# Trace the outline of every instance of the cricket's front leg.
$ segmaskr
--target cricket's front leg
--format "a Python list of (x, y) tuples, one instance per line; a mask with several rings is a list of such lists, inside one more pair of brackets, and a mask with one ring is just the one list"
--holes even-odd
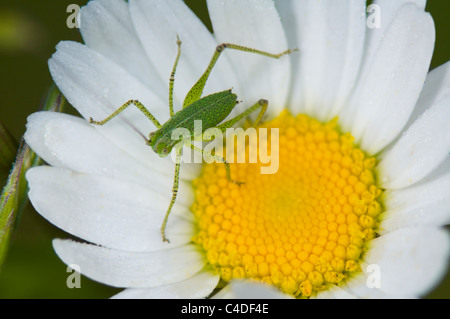
[(162, 126), (159, 122), (144, 105), (137, 100), (129, 100), (114, 112), (102, 121), (96, 121), (91, 118), (93, 117), (90, 117), (89, 122), (93, 124), (100, 125), (100, 126), (105, 124), (112, 119), (118, 115), (131, 105), (133, 105), (139, 110), (159, 129)]

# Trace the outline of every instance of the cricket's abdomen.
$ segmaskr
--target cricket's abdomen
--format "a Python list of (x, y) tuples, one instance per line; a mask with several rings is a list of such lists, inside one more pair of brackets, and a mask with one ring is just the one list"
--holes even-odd
[(179, 111), (172, 116), (162, 127), (157, 130), (152, 138), (150, 145), (155, 152), (163, 156), (167, 155), (179, 140), (172, 140), (172, 132), (179, 128), (183, 128), (189, 131), (191, 136), (197, 133), (194, 129), (195, 121), (201, 121), (201, 129), (202, 133), (207, 129), (216, 126), (224, 120), (231, 112), (237, 103), (237, 96), (231, 92), (231, 89), (206, 96)]

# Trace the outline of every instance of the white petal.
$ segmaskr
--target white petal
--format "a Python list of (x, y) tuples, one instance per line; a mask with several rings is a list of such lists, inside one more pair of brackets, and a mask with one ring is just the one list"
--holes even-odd
[[(413, 3), (423, 11), (426, 5), (426, 0), (398, 0), (394, 1), (390, 0), (373, 0), (373, 6), (367, 6), (368, 18), (369, 20), (371, 17), (380, 17), (380, 27), (369, 28), (366, 40), (366, 56), (364, 57), (365, 67), (370, 66), (374, 57), (377, 53), (378, 46), (385, 36), (388, 29), (402, 6), (407, 3)], [(378, 16), (375, 10), (379, 11), (380, 15)]]
[(292, 299), (293, 297), (289, 295), (283, 293), (276, 289), (275, 287), (260, 283), (256, 282), (245, 281), (239, 280), (233, 280), (233, 281), (213, 297), (216, 299)]
[(192, 215), (187, 208), (176, 203), (169, 218), (166, 230), (171, 243), (168, 244), (162, 241), (160, 229), (171, 196), (164, 196), (142, 186), (99, 175), (83, 174), (72, 172), (65, 169), (43, 166), (30, 169), (26, 175), (30, 188), (29, 197), (36, 210), (47, 220), (71, 234), (90, 242), (112, 248), (130, 251), (152, 251), (165, 249), (189, 243), (193, 235), (194, 227), (192, 223)]
[(372, 61), (364, 61), (366, 67), (360, 76), (354, 95), (349, 103), (349, 107), (344, 109), (343, 120), (344, 126), (351, 127), (351, 133), (367, 152), (374, 154), (390, 143), (398, 134), (406, 123), (420, 94), (429, 66), (433, 50), (435, 37), (433, 20), (430, 15), (411, 3), (402, 6), (380, 42), (375, 55)]
[(316, 116), (323, 120), (328, 120), (337, 115), (342, 107), (355, 83), (363, 53), (366, 25), (364, 0), (339, 1), (295, 0), (288, 1), (282, 0), (276, 2), (287, 34), (290, 47), (299, 47), (300, 53), (292, 55), (293, 83), (291, 90), (290, 108), (296, 113), (302, 111)]
[[(215, 0), (208, 0), (208, 7), (215, 35), (218, 41), (246, 46), (276, 54), (288, 50), (287, 41), (276, 8), (271, 0), (253, 0), (243, 1), (229, 0), (225, 1)], [(290, 56), (283, 56), (278, 60), (245, 52), (238, 52), (230, 50), (223, 54), (228, 56), (232, 62), (243, 91), (239, 98), (243, 99), (243, 106), (250, 106), (262, 98), (269, 99), (268, 113), (272, 116), (277, 115), (284, 108), (290, 83)]]
[(43, 160), (52, 165), (59, 167), (65, 167), (65, 163), (58, 159), (52, 151), (48, 149), (44, 142), (44, 138), (46, 134), (45, 122), (50, 121), (54, 119), (58, 120), (62, 117), (67, 117), (67, 115), (62, 115), (62, 113), (52, 112), (37, 112), (28, 116), (27, 120), (26, 129), (24, 136), (25, 141)]
[[(349, 279), (345, 284), (344, 289), (350, 293), (358, 298), (365, 299), (410, 299), (414, 297), (406, 292), (405, 291), (406, 295), (392, 295), (380, 289), (382, 287), (377, 287), (373, 284), (377, 283), (377, 279), (373, 278), (379, 275), (378, 268), (373, 267), (374, 265), (368, 265), (363, 262), (362, 269), (365, 272)], [(372, 268), (367, 267), (372, 266)], [(372, 279), (371, 276), (374, 276)], [(370, 270), (369, 272), (366, 270)]]
[(381, 277), (381, 290), (392, 295), (404, 295), (419, 296), (424, 294), (435, 286), (445, 273), (448, 265), (450, 249), (450, 238), (448, 233), (444, 230), (422, 227), (415, 228), (404, 228), (384, 235), (372, 241), (372, 246), (368, 251), (364, 259), (367, 264), (375, 264), (379, 266)]
[(393, 147), (385, 153), (379, 165), (382, 187), (392, 189), (402, 188), (413, 184), (419, 181), (436, 168), (439, 164), (443, 162), (447, 156), (450, 149), (450, 128), (447, 123), (450, 116), (450, 93), (423, 113), (410, 127), (401, 137)]
[[(167, 101), (163, 101), (136, 78), (123, 68), (87, 46), (74, 42), (65, 41), (58, 44), (55, 52), (49, 62), (49, 66), (53, 79), (67, 99), (80, 113), (85, 118), (102, 119), (109, 115), (125, 102), (131, 99), (137, 99), (151, 109), (154, 116), (162, 122), (169, 117)], [(146, 135), (154, 128), (154, 124), (135, 108), (130, 108), (119, 117), (128, 119), (139, 130)]]
[(163, 100), (167, 98), (167, 78), (163, 82), (157, 73), (155, 68), (151, 63), (146, 54), (134, 29), (132, 21), (128, 9), (128, 4), (122, 0), (98, 0), (89, 2), (86, 6), (82, 7), (80, 13), (82, 17), (82, 21), (80, 25), (80, 31), (87, 46), (107, 57), (122, 66), (155, 92)]
[(336, 286), (331, 286), (325, 290), (320, 292), (315, 296), (312, 296), (311, 300), (312, 299), (356, 299), (357, 297), (346, 290)]
[(129, 288), (120, 293), (119, 293), (112, 297), (114, 299), (183, 299), (204, 298), (211, 294), (214, 288), (215, 288), (221, 276), (212, 274), (210, 271), (202, 271), (197, 274), (185, 280), (169, 285), (152, 288)]
[[(27, 143), (50, 165), (67, 168), (79, 172), (94, 174), (102, 174), (143, 185), (165, 196), (170, 196), (172, 192), (173, 176), (175, 163), (167, 159), (162, 159), (158, 156), (149, 158), (145, 165), (114, 145), (103, 136), (99, 132), (94, 126), (79, 118), (64, 114), (57, 114), (50, 112), (38, 112), (29, 116), (25, 136)], [(191, 204), (193, 195), (188, 184), (180, 180), (180, 193), (178, 199), (188, 205)], [(189, 168), (189, 164), (184, 164), (180, 172), (192, 178), (196, 172)]]
[(382, 232), (388, 232), (399, 228), (411, 226), (441, 226), (450, 223), (450, 161), (447, 155), (446, 174), (410, 187), (403, 189), (387, 191), (385, 201), (386, 209), (385, 216), (382, 223)]
[(428, 74), (421, 93), (413, 112), (405, 128), (405, 130), (417, 119), (423, 114), (423, 112), (431, 106), (435, 104), (445, 96), (450, 94), (450, 62), (448, 62), (434, 69)]
[(134, 287), (138, 288), (151, 287), (156, 287), (178, 282), (189, 278), (195, 275), (204, 265), (204, 258), (193, 245), (189, 245), (162, 251), (154, 252), (130, 252), (110, 249), (98, 246), (66, 240), (54, 239), (53, 246), (57, 254), (67, 265), (74, 264), (78, 265), (82, 274), (92, 279), (105, 284), (116, 287)]
[[(178, 107), (180, 107), (187, 93), (205, 70), (215, 50), (217, 44), (212, 35), (190, 9), (180, 0), (130, 0), (129, 5), (131, 16), (135, 29), (148, 56), (155, 66), (161, 78), (168, 83), (177, 52), (177, 34), (182, 42), (180, 59), (176, 73), (174, 94), (177, 99)], [(226, 58), (222, 58), (215, 67), (206, 85), (204, 94), (213, 93), (236, 86), (232, 72)]]

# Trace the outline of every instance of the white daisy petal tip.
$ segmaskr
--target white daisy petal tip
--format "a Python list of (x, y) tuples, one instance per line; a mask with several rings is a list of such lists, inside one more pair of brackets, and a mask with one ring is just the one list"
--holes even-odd
[(219, 282), (220, 276), (212, 273), (211, 271), (203, 270), (190, 278), (176, 283), (153, 288), (129, 288), (113, 296), (112, 299), (182, 299), (205, 298), (211, 294)]
[(134, 252), (111, 249), (86, 243), (82, 243), (69, 240), (55, 239), (53, 242), (53, 248), (60, 259), (67, 265), (76, 265), (82, 274), (94, 280), (110, 286), (122, 288), (141, 288), (158, 287), (179, 282), (190, 278), (196, 274), (204, 267), (205, 263), (197, 248), (192, 245), (187, 245), (163, 251), (149, 252)]
[(64, 164), (59, 160), (57, 159), (56, 154), (51, 152), (46, 145), (45, 141), (45, 137), (48, 136), (46, 127), (48, 122), (54, 120), (58, 120), (69, 116), (65, 114), (47, 111), (41, 111), (31, 114), (27, 119), (26, 130), (24, 134), (24, 138), (27, 144), (42, 158), (47, 162), (53, 165), (57, 166), (61, 166)]

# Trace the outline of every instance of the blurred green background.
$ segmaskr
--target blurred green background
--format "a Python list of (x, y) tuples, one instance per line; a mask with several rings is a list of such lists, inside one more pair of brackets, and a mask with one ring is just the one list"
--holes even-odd
[[(26, 119), (29, 114), (38, 110), (51, 83), (51, 78), (48, 70), (47, 61), (53, 52), (57, 43), (62, 40), (82, 41), (78, 29), (69, 29), (66, 24), (66, 20), (70, 13), (66, 12), (67, 6), (72, 3), (83, 6), (88, 0), (1, 0), (0, 5), (0, 120), (18, 142), (25, 130)], [(66, 285), (66, 280), (69, 274), (66, 270), (66, 266), (55, 256), (50, 241), (56, 237), (68, 238), (68, 235), (54, 227), (36, 213), (29, 204), (22, 216), (6, 261), (0, 272), (0, 298), (106, 298), (121, 290), (111, 288), (81, 277), (81, 289), (69, 289)], [(450, 18), (450, 0), (428, 0), (427, 11), (431, 13), (435, 21), (437, 37), (431, 68), (434, 68), (450, 60)], [(204, 0), (187, 0), (185, 1), (210, 29), (210, 24)], [(450, 298), (450, 273), (444, 281), (427, 297), (431, 298)], [(0, 171), (0, 184), (2, 188), (8, 171)]]

